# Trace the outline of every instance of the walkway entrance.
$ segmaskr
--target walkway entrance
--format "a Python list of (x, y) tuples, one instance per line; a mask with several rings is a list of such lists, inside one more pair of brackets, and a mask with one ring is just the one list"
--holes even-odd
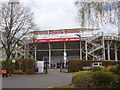
[(60, 72), (60, 69), (48, 69), (48, 74), (43, 74), (27, 75), (12, 75), (11, 77), (3, 78), (2, 81), (2, 87), (5, 88), (50, 88), (56, 86), (68, 84), (70, 84), (72, 79), (72, 74), (70, 73), (64, 73)]

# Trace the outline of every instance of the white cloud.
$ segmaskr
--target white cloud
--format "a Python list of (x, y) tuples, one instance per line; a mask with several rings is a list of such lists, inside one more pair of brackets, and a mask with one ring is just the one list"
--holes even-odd
[(0, 0), (0, 2), (8, 2), (10, 0)]
[(50, 29), (65, 28), (79, 27), (79, 25), (78, 22), (77, 24), (75, 19), (77, 15), (77, 9), (74, 4), (74, 0), (58, 0), (60, 1), (56, 0), (30, 0), (32, 1), (25, 0), (21, 0), (21, 2), (26, 3), (26, 5), (30, 6), (34, 12), (35, 14), (34, 13), (35, 17), (35, 23), (42, 29)]

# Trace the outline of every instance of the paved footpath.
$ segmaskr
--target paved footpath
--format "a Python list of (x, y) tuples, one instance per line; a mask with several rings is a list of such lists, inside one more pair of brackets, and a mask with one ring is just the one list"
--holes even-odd
[(62, 73), (58, 70), (60, 69), (51, 69), (49, 70), (47, 76), (46, 74), (42, 74), (28, 75), (13, 75), (9, 77), (6, 77), (2, 79), (2, 88), (53, 88), (51, 87), (62, 85), (69, 84), (71, 83), (72, 75), (71, 73)]

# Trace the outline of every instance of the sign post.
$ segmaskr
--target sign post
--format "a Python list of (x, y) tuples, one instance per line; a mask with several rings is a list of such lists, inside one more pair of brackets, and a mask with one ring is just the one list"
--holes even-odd
[(64, 51), (64, 69), (66, 67), (67, 55), (66, 51), (65, 53)]

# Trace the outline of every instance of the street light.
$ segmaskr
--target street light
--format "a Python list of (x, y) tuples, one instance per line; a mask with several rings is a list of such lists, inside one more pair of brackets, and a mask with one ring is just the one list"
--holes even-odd
[(62, 65), (62, 60), (60, 58), (60, 71), (61, 73)]
[(48, 65), (49, 63), (47, 58), (45, 58), (44, 61), (44, 66), (45, 72), (47, 75), (48, 71)]

